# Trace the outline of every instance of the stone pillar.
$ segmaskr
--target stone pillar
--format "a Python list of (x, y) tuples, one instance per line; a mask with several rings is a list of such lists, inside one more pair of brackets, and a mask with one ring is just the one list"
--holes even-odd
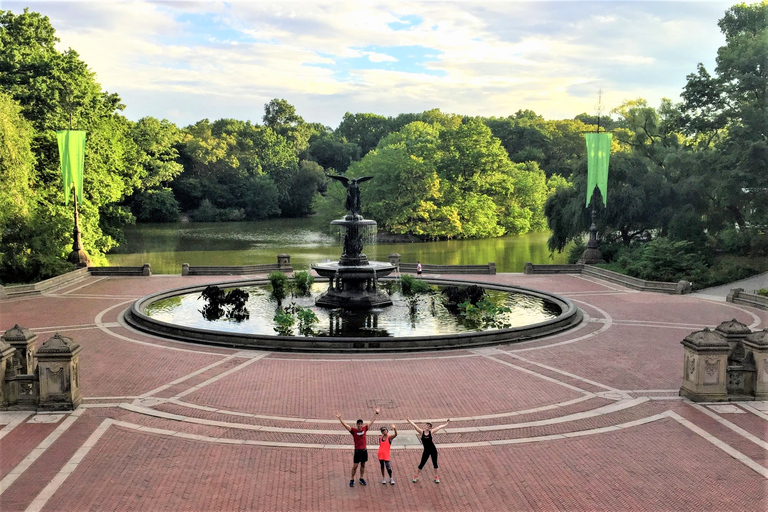
[(394, 267), (399, 267), (399, 266), (401, 259), (401, 255), (398, 253), (391, 253), (388, 258), (391, 265), (396, 266)]
[(142, 268), (142, 275), (145, 276), (151, 276), (151, 267), (149, 263), (145, 263)]
[(533, 268), (533, 264), (530, 262), (526, 262), (524, 266), (524, 274), (532, 274), (534, 273)]
[(684, 294), (691, 293), (692, 289), (692, 283), (688, 281), (684, 280), (679, 280), (676, 286), (675, 294), (680, 294), (680, 295)]
[(190, 265), (187, 263), (183, 263), (182, 266), (182, 270), (181, 275), (184, 276), (188, 276), (189, 274), (189, 269)]
[(291, 267), (290, 256), (290, 255), (283, 253), (281, 253), (277, 255), (277, 259), (278, 267), (281, 269)]
[(731, 348), (722, 334), (706, 329), (692, 333), (681, 342), (684, 347), (683, 381), (679, 394), (694, 401), (727, 401), (727, 384), (726, 375), (727, 359)]
[(13, 400), (11, 389), (11, 384), (6, 378), (12, 376), (13, 372), (12, 370), (7, 372), (11, 367), (14, 354), (15, 348), (0, 338), (0, 408), (7, 408)]
[(744, 289), (742, 288), (734, 288), (733, 290), (732, 288), (726, 298), (726, 302), (728, 302), (733, 303), (734, 299), (738, 297), (740, 293), (744, 291)]
[(745, 365), (745, 359), (746, 353), (742, 343), (746, 336), (751, 334), (751, 330), (744, 324), (734, 319), (723, 322), (715, 328), (715, 332), (719, 334), (728, 342), (730, 349), (729, 355), (727, 361), (727, 389), (730, 394), (737, 395), (744, 395), (751, 394), (753, 375), (748, 375), (749, 371), (754, 371), (750, 365)]
[(495, 275), (496, 273), (496, 267), (495, 262), (489, 262), (489, 274), (491, 275)]
[(35, 344), (38, 336), (28, 329), (21, 327), (16, 324), (14, 327), (6, 331), (1, 338), (4, 341), (16, 350), (11, 364), (13, 365), (16, 374), (34, 374), (35, 362), (34, 356), (35, 352)]
[(754, 395), (756, 400), (768, 400), (768, 329), (747, 335), (743, 341), (744, 348), (747, 353), (746, 361), (750, 362), (754, 362), (755, 369), (754, 384)]
[(5, 287), (2, 285), (0, 285), (0, 299), (2, 299), (6, 298), (6, 296)]
[(71, 339), (56, 333), (53, 337), (44, 342), (37, 353), (39, 378), (39, 410), (75, 410), (82, 401), (81, 391), (79, 385), (79, 353), (83, 348)]

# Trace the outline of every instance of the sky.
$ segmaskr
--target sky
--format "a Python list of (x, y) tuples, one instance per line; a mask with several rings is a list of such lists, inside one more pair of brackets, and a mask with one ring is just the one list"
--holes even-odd
[(124, 114), (133, 121), (149, 115), (185, 126), (202, 119), (233, 118), (261, 123), (264, 104), (277, 97), (287, 100), (305, 120), (337, 128), (345, 112), (370, 112), (388, 116), (437, 108), (447, 113), (504, 117), (527, 108), (549, 119), (567, 119), (584, 112), (595, 114), (600, 90), (606, 112), (628, 99), (645, 98), (654, 107), (665, 97), (677, 102), (687, 77), (700, 62), (713, 72), (717, 48), (725, 43), (716, 23), (734, 2), (662, 1), (460, 1), (244, 1), (14, 1), (0, 0), (0, 9), (21, 13), (25, 7), (48, 16), (60, 40), (58, 50), (75, 49), (106, 91), (118, 93), (126, 107)]

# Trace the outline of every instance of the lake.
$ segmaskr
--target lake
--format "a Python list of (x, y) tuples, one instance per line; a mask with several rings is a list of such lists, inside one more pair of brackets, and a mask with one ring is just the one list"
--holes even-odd
[[(107, 257), (109, 264), (115, 266), (138, 266), (150, 262), (153, 273), (168, 274), (180, 274), (182, 264), (199, 265), (245, 265), (275, 263), (277, 254), (283, 252), (291, 255), (291, 263), (296, 270), (308, 269), (311, 263), (338, 259), (341, 253), (341, 245), (332, 233), (328, 222), (313, 218), (303, 219), (279, 219), (254, 222), (143, 224), (125, 227), (126, 242)], [(552, 259), (546, 245), (548, 231), (489, 239), (365, 245), (364, 252), (370, 260), (387, 261), (390, 253), (401, 253), (401, 261), (434, 264), (485, 264), (495, 261), (498, 272), (522, 272), (526, 261), (537, 264), (566, 263), (567, 253), (555, 253)]]

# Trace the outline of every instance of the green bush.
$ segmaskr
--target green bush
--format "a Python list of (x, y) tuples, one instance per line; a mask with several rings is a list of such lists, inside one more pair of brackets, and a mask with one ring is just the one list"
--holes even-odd
[(245, 213), (243, 209), (235, 208), (228, 208), (220, 209), (213, 205), (209, 200), (206, 199), (201, 202), (199, 207), (190, 213), (190, 219), (196, 222), (219, 222), (240, 221), (245, 219)]
[(281, 336), (291, 336), (293, 333), (293, 327), (295, 323), (295, 319), (292, 313), (281, 308), (278, 308), (275, 313), (273, 320), (275, 324), (274, 330)]
[(431, 288), (429, 284), (423, 280), (417, 279), (409, 274), (403, 274), (401, 277), (401, 281), (402, 293), (405, 295), (410, 295), (430, 292)]
[(282, 272), (278, 271), (272, 271), (268, 276), (268, 278), (272, 287), (272, 293), (274, 298), (279, 301), (286, 297), (288, 290), (288, 278)]
[(293, 283), (297, 293), (304, 296), (309, 295), (311, 287), (314, 282), (314, 278), (309, 271), (298, 271), (293, 274)]
[(768, 297), (768, 289), (763, 288), (758, 290), (757, 289), (757, 294), (763, 296)]
[(623, 254), (618, 258), (618, 263), (627, 270), (628, 275), (647, 280), (673, 282), (683, 279), (695, 280), (707, 272), (706, 258), (695, 246), (692, 242), (684, 241), (673, 241), (666, 238), (659, 238), (640, 246), (637, 250)]

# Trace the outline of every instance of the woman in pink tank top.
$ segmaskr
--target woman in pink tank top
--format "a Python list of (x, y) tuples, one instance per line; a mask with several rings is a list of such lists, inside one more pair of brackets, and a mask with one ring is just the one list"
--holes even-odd
[(390, 463), (390, 452), (392, 440), (397, 437), (397, 428), (393, 423), (392, 428), (395, 434), (390, 436), (386, 427), (381, 427), (381, 435), (379, 439), (379, 446), (377, 455), (380, 462), (382, 478), (382, 484), (386, 484), (385, 467), (390, 478), (390, 484), (393, 485), (395, 484), (394, 480), (392, 476), (392, 471)]

